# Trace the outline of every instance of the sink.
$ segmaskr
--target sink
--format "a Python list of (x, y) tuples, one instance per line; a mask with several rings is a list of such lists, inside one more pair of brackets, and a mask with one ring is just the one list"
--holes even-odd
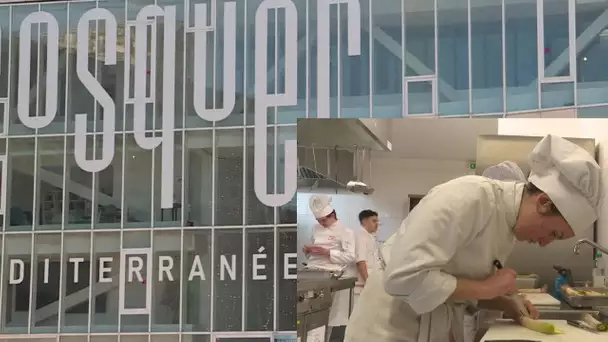
[(585, 314), (590, 314), (597, 318), (599, 311), (593, 310), (539, 310), (539, 319), (546, 320), (582, 320), (582, 316)]

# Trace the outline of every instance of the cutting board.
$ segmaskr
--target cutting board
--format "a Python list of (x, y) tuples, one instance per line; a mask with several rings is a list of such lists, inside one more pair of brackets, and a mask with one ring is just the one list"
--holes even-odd
[(534, 306), (560, 306), (560, 301), (556, 299), (552, 296), (550, 294), (544, 293), (525, 293), (524, 295), (526, 299), (530, 301)]
[(560, 329), (564, 331), (564, 334), (554, 335), (547, 335), (530, 330), (511, 321), (498, 321), (492, 325), (480, 342), (503, 339), (526, 339), (544, 342), (577, 342), (581, 341), (588, 342), (604, 342), (608, 341), (608, 333), (601, 333), (595, 334), (569, 325), (564, 321), (546, 321), (554, 324)]

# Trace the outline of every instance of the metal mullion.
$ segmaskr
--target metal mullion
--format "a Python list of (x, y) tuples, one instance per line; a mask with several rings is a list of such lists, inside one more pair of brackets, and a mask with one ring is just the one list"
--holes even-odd
[(310, 116), (310, 61), (311, 57), (309, 49), (310, 43), (310, 20), (309, 22), (310, 15), (309, 0), (306, 0), (306, 12), (305, 35), (307, 43), (305, 49), (306, 53), (305, 74), (305, 118), (309, 118)]
[[(341, 105), (342, 85), (341, 87), (342, 79), (342, 63), (341, 59), (342, 55), (341, 50), (341, 4), (338, 2), (336, 6), (337, 14), (337, 42), (336, 46), (337, 64), (336, 76), (337, 104), (337, 114), (338, 118), (341, 118)], [(275, 51), (278, 50), (278, 44), (275, 44)], [(276, 19), (275, 21), (275, 29), (278, 25)], [(277, 157), (275, 152), (275, 162)], [(275, 186), (276, 184), (276, 174), (275, 176)], [(276, 185), (275, 187), (275, 195), (276, 193)], [(276, 134), (276, 128), (275, 130), (275, 136)], [(276, 172), (276, 167), (275, 168), (275, 174)], [(276, 32), (275, 35), (276, 38)], [(276, 58), (275, 61), (276, 64)], [(276, 119), (275, 122), (276, 125)]]
[(469, 117), (472, 117), (473, 111), (473, 90), (472, 73), (473, 75), (472, 68), (472, 27), (471, 0), (467, 0), (467, 23), (468, 43), (467, 45), (468, 53), (468, 105)]
[(502, 49), (502, 56), (501, 60), (502, 64), (502, 85), (503, 105), (502, 103), (503, 109), (503, 117), (506, 117), (507, 109), (507, 83), (506, 60), (506, 9), (505, 0), (501, 0), (501, 35), (502, 43), (501, 41)]
[[(401, 85), (402, 83), (402, 115), (404, 118), (407, 114), (407, 102), (408, 92), (407, 85), (405, 81), (407, 67), (406, 60), (406, 25), (405, 4), (405, 0), (401, 0), (401, 50), (402, 56), (401, 60), (402, 64), (402, 70), (401, 74), (402, 78)], [(372, 8), (372, 0), (369, 0), (370, 22), (370, 28), (368, 32), (370, 33), (370, 51), (372, 50), (373, 44), (372, 40), (373, 38), (371, 34), (372, 30), (372, 22), (371, 18)], [(371, 64), (371, 56), (370, 59), (370, 73), (372, 69)], [(372, 88), (370, 80), (370, 89)]]
[[(433, 0), (434, 8), (434, 76), (435, 78), (439, 77), (438, 68), (439, 70), (438, 53), (438, 0)], [(438, 109), (438, 98), (437, 94), (436, 83), (432, 90), (433, 112), (434, 115), (439, 116)]]
[[(242, 160), (243, 158), (242, 187), (242, 222), (243, 226), (242, 237), (242, 245), (245, 246), (246, 242), (246, 231), (245, 226), (247, 222), (247, 171), (248, 167), (247, 150), (247, 127), (246, 129), (248, 108), (245, 104), (243, 111), (243, 153)], [(245, 297), (246, 289), (246, 271), (244, 265), (246, 265), (246, 254), (243, 252), (242, 261), (242, 292), (241, 305), (243, 309), (241, 317), (241, 330), (246, 331), (246, 317), (245, 313), (246, 301)], [(244, 71), (243, 84), (244, 98), (247, 98), (247, 39), (244, 39), (243, 45), (244, 55)], [(247, 37), (247, 11), (244, 11), (243, 17), (244, 25), (243, 31), (244, 37)], [(245, 9), (248, 5), (247, 0), (245, 0)]]

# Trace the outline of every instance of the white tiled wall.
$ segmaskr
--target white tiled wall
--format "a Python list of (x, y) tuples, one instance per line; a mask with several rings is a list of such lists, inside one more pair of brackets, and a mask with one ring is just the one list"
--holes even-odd
[[(334, 207), (340, 220), (348, 227), (359, 230), (358, 215), (361, 210), (370, 209), (377, 211), (380, 217), (381, 225), (378, 235), (380, 241), (386, 240), (398, 227), (406, 216), (409, 208), (408, 195), (424, 195), (433, 187), (446, 181), (471, 173), (466, 162), (453, 161), (421, 160), (390, 158), (373, 158), (371, 178), (367, 176), (363, 178), (369, 180), (368, 185), (376, 189), (372, 196), (368, 196), (346, 193), (337, 194), (329, 192)], [(310, 243), (311, 229), (315, 221), (308, 207), (308, 201), (312, 194), (308, 191), (298, 191), (297, 200), (298, 224), (298, 243), (300, 252), (303, 244)], [(303, 260), (303, 255), (299, 255), (299, 260)]]

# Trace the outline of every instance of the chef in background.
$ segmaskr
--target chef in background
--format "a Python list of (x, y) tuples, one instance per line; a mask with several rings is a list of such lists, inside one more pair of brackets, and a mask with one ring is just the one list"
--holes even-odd
[(356, 234), (356, 262), (358, 273), (358, 279), (355, 286), (354, 293), (354, 302), (355, 305), (368, 277), (373, 271), (377, 269), (379, 263), (378, 254), (378, 244), (376, 235), (379, 225), (378, 213), (372, 210), (367, 209), (360, 212), (358, 217), (362, 229), (359, 229)]
[[(496, 271), (492, 261), (506, 262), (517, 240), (545, 246), (556, 240), (565, 240), (586, 233), (598, 218), (603, 192), (601, 168), (589, 153), (573, 143), (554, 135), (547, 135), (535, 147), (529, 156), (531, 171), (526, 183), (498, 181), (479, 176), (464, 176), (434, 187), (405, 219), (398, 230), (381, 246), (382, 268), (370, 276), (349, 321), (345, 338), (345, 342), (464, 342), (464, 313), (468, 306), (477, 304), (481, 308), (505, 312), (511, 318), (518, 320), (521, 315), (515, 302), (507, 296), (517, 291), (515, 270), (505, 268)], [(533, 319), (539, 315), (528, 301), (526, 306)]]
[[(356, 268), (355, 263), (356, 259), (355, 238), (353, 230), (346, 227), (339, 221), (335, 210), (331, 205), (331, 200), (328, 196), (320, 195), (315, 195), (310, 198), (309, 207), (317, 222), (312, 231), (312, 244), (302, 247), (307, 259), (307, 264), (309, 268), (333, 271), (344, 270), (343, 277), (356, 277)], [(351, 290), (345, 289), (334, 293), (333, 301), (330, 310), (327, 336), (329, 336), (331, 341), (341, 341), (350, 315), (351, 299)], [(335, 330), (334, 327), (341, 327)]]

